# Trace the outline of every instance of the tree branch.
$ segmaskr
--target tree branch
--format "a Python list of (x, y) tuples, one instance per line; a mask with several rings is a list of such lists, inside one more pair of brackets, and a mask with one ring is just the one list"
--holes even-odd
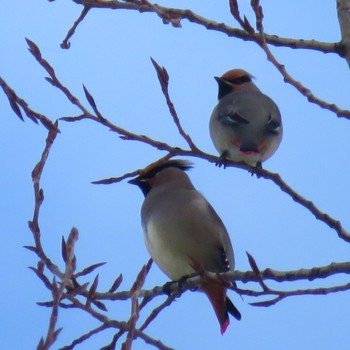
[(78, 18), (68, 32), (66, 36), (62, 42), (60, 46), (64, 49), (69, 49), (71, 44), (70, 45), (69, 39), (74, 35), (75, 31), (80, 23), (82, 22), (88, 13), (90, 9), (90, 7), (85, 5), (81, 13)]
[[(217, 22), (199, 15), (188, 9), (172, 8), (146, 2), (141, 0), (135, 1), (101, 0), (72, 0), (76, 3), (91, 8), (99, 9), (126, 10), (137, 11), (141, 13), (147, 12), (156, 14), (162, 19), (164, 23), (170, 23), (176, 27), (181, 27), (180, 22), (185, 19), (192, 23), (198, 24), (209, 30), (214, 30), (223, 33), (230, 37), (235, 37), (247, 41), (252, 41), (250, 35), (244, 30), (231, 27), (221, 22)], [(269, 44), (280, 47), (288, 47), (294, 49), (307, 49), (314, 50), (325, 53), (334, 53), (343, 56), (343, 49), (341, 43), (330, 43), (313, 40), (286, 38), (267, 34), (266, 39)]]
[(14, 90), (5, 82), (5, 80), (0, 77), (0, 85), (8, 99), (9, 102), (12, 109), (19, 118), (24, 121), (23, 115), (22, 114), (21, 109), (23, 110), (27, 117), (35, 123), (38, 124), (38, 121), (41, 122), (44, 127), (49, 130), (53, 128), (54, 126), (53, 122), (48, 118), (42, 114), (37, 112), (30, 108), (26, 102), (16, 94)]

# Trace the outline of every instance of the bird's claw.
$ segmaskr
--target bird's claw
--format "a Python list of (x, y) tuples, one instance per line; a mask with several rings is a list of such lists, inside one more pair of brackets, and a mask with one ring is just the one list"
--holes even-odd
[(258, 179), (262, 177), (261, 176), (258, 171), (263, 169), (261, 161), (258, 162), (257, 162), (254, 168), (255, 169), (251, 171), (251, 176), (254, 176), (254, 173)]
[(224, 170), (225, 168), (226, 170), (227, 162), (227, 151), (225, 151), (220, 155), (219, 159), (221, 159), (217, 162), (215, 162), (215, 165), (219, 167), (219, 169), (222, 165)]

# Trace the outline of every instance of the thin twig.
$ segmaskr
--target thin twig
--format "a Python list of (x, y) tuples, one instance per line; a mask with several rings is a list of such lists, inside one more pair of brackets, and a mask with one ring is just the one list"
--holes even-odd
[(126, 340), (123, 344), (121, 350), (131, 350), (133, 339), (134, 341), (135, 330), (136, 324), (139, 317), (139, 302), (138, 304), (139, 293), (145, 281), (147, 275), (149, 271), (152, 264), (152, 259), (150, 259), (148, 263), (142, 267), (130, 291), (131, 293), (131, 315), (129, 321), (128, 320), (129, 329)]
[(50, 77), (45, 78), (49, 83), (63, 92), (68, 99), (72, 104), (77, 106), (84, 114), (89, 115), (88, 111), (73, 94), (71, 94), (70, 90), (62, 84), (57, 78), (54, 70), (52, 66), (43, 58), (39, 48), (34, 42), (27, 38), (26, 37), (26, 41), (29, 47), (29, 51), (43, 68), (46, 70)]
[(103, 324), (99, 326), (82, 335), (73, 341), (72, 340), (71, 344), (65, 346), (59, 349), (60, 350), (70, 350), (74, 349), (75, 346), (80, 344), (87, 340), (94, 335), (99, 333), (105, 330), (110, 328), (110, 326), (105, 324)]
[(81, 13), (76, 21), (75, 21), (73, 25), (69, 30), (66, 36), (62, 42), (60, 46), (64, 49), (69, 49), (71, 44), (70, 45), (69, 39), (74, 35), (75, 31), (80, 23), (81, 23), (89, 11), (90, 9), (91, 8), (87, 5), (85, 5)]
[(32, 174), (32, 178), (34, 190), (34, 199), (35, 197), (34, 211), (32, 220), (28, 222), (29, 227), (32, 232), (34, 239), (35, 243), (35, 247), (32, 249), (39, 257), (53, 274), (60, 278), (64, 278), (64, 274), (59, 269), (47, 256), (44, 252), (41, 242), (41, 236), (39, 222), (39, 215), (41, 206), (44, 198), (43, 191), (40, 187), (40, 183), (42, 172), (46, 163), (52, 145), (57, 135), (58, 131), (58, 125), (57, 120), (53, 125), (48, 134), (46, 141), (45, 147), (40, 160), (33, 169)]
[(123, 330), (119, 330), (113, 337), (111, 342), (105, 346), (102, 347), (101, 350), (115, 350), (116, 346), (117, 343), (120, 338), (125, 332)]
[(64, 275), (58, 287), (54, 277), (51, 290), (53, 295), (52, 306), (52, 310), (49, 322), (48, 332), (44, 341), (40, 341), (38, 348), (38, 350), (48, 350), (55, 341), (56, 341), (57, 337), (61, 330), (61, 328), (56, 330), (56, 326), (58, 317), (58, 312), (61, 300), (64, 294), (64, 290), (69, 283), (75, 269), (75, 264), (74, 245), (78, 237), (78, 232), (74, 227), (70, 232), (66, 246), (66, 267)]
[(35, 123), (38, 124), (39, 120), (45, 128), (49, 130), (54, 127), (54, 123), (48, 118), (42, 114), (37, 112), (30, 108), (26, 102), (16, 94), (14, 90), (5, 82), (5, 80), (0, 77), (0, 85), (8, 99), (9, 102), (12, 109), (19, 118), (23, 121), (25, 121), (21, 112), (21, 108), (25, 113), (27, 117)]
[(186, 141), (192, 151), (197, 152), (198, 148), (193, 142), (190, 136), (186, 133), (181, 124), (175, 108), (170, 98), (169, 93), (168, 87), (169, 83), (169, 76), (166, 69), (162, 67), (152, 58), (151, 59), (152, 63), (156, 70), (163, 94), (166, 100), (169, 111), (178, 130), (180, 134)]
[(276, 290), (269, 288), (263, 291), (255, 291), (237, 288), (234, 290), (241, 295), (245, 295), (253, 297), (271, 296), (275, 296), (277, 297), (268, 300), (253, 302), (248, 303), (253, 306), (262, 306), (266, 307), (274, 305), (288, 297), (296, 296), (315, 295), (324, 295), (336, 293), (341, 292), (345, 292), (350, 291), (350, 283), (347, 284), (330, 287), (315, 288), (307, 289), (301, 289), (289, 291), (284, 291)]
[(141, 331), (145, 330), (149, 325), (149, 324), (157, 318), (161, 311), (163, 311), (165, 308), (170, 306), (179, 296), (182, 292), (183, 291), (177, 293), (173, 293), (167, 297), (167, 298), (164, 302), (154, 309), (152, 311), (145, 321), (144, 322), (139, 329)]

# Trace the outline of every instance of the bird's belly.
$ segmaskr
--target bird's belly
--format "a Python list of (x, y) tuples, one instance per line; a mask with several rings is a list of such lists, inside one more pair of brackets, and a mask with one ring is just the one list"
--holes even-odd
[(195, 272), (191, 266), (189, 257), (177, 239), (176, 232), (172, 232), (167, 225), (155, 225), (150, 222), (147, 226), (144, 237), (146, 246), (152, 258), (158, 266), (167, 276), (173, 280), (177, 280), (183, 276), (191, 274)]

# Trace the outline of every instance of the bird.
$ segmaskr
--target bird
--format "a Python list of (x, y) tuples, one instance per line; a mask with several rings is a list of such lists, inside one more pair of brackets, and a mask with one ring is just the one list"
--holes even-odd
[[(139, 186), (145, 197), (141, 210), (141, 221), (144, 234), (145, 245), (153, 260), (164, 273), (173, 281), (178, 281), (197, 272), (199, 267), (205, 271), (216, 273), (226, 272), (234, 270), (235, 263), (233, 250), (229, 235), (221, 219), (203, 195), (195, 188), (186, 172), (193, 167), (191, 163), (185, 160), (173, 159), (160, 164), (151, 165), (145, 168), (143, 172), (128, 183)], [(228, 312), (238, 320), (242, 319), (241, 314), (228, 297), (226, 286), (222, 283), (203, 281), (198, 289), (206, 294), (212, 305), (220, 325), (221, 335), (225, 332), (230, 322)]]
[(231, 69), (220, 77), (214, 77), (218, 84), (218, 102), (211, 115), (209, 125), (210, 135), (215, 147), (220, 154), (221, 161), (217, 164), (226, 166), (226, 161), (231, 160), (237, 162), (243, 162), (251, 166), (262, 167), (262, 163), (273, 155), (281, 143), (283, 132), (281, 114), (277, 105), (271, 98), (261, 92), (259, 88), (254, 84), (252, 75), (243, 69)]

